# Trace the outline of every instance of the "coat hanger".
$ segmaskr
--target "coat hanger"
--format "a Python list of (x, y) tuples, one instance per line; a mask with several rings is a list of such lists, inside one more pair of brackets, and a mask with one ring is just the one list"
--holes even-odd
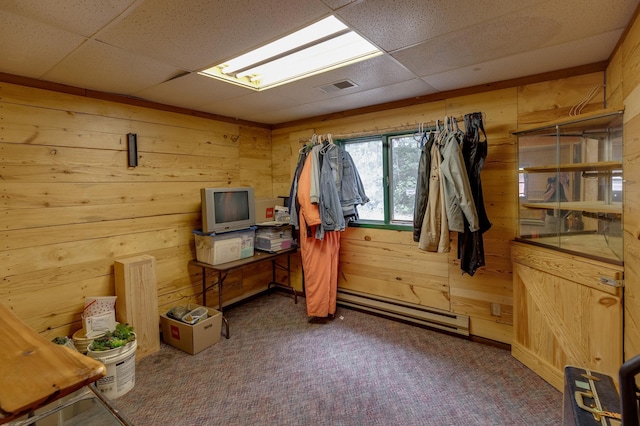
[(458, 121), (455, 117), (452, 117), (452, 121), (454, 126), (455, 126), (455, 132), (460, 134), (464, 134), (464, 132), (462, 132), (459, 126)]
[(417, 142), (420, 143), (423, 137), (424, 129), (424, 123), (419, 123), (418, 126), (417, 133), (416, 131), (413, 135), (413, 139)]

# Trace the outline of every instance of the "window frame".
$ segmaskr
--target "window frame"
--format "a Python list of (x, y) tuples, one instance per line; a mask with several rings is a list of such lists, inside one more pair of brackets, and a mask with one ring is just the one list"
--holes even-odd
[[(346, 148), (346, 145), (380, 140), (382, 144), (382, 166), (383, 170), (381, 183), (383, 190), (384, 216), (384, 220), (369, 220), (361, 219), (347, 223), (351, 227), (358, 227), (374, 229), (381, 229), (403, 231), (413, 231), (413, 220), (409, 221), (391, 221), (391, 204), (392, 196), (391, 192), (393, 176), (393, 172), (390, 167), (392, 156), (392, 148), (390, 140), (395, 137), (402, 136), (412, 136), (415, 134), (410, 131), (401, 131), (389, 133), (372, 135), (349, 138), (342, 138), (334, 140), (336, 144)], [(420, 156), (419, 149), (415, 155)], [(416, 147), (418, 143), (416, 140)]]

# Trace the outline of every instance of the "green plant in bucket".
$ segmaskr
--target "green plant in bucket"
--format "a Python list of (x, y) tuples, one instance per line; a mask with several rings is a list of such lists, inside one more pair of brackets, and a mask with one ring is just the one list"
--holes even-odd
[(92, 351), (102, 351), (119, 348), (126, 345), (126, 344), (135, 340), (135, 335), (133, 331), (133, 327), (126, 324), (117, 324), (115, 330), (106, 332), (105, 335), (94, 340), (88, 348)]

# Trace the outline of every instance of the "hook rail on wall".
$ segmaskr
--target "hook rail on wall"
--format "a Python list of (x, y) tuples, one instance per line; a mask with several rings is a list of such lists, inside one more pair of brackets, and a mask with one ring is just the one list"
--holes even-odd
[[(390, 133), (409, 132), (413, 132), (415, 134), (438, 130), (437, 126), (439, 122), (442, 123), (442, 120), (430, 120), (428, 121), (416, 121), (412, 123), (400, 126), (386, 127), (376, 127), (375, 129), (369, 130), (356, 131), (347, 133), (333, 133), (331, 134), (334, 140), (348, 139), (371, 136), (377, 136)], [(310, 143), (310, 139), (306, 137), (301, 137), (297, 140), (299, 144), (305, 144)], [(454, 118), (459, 123), (464, 122), (464, 116), (449, 116)], [(482, 111), (482, 118), (486, 120), (486, 114)]]

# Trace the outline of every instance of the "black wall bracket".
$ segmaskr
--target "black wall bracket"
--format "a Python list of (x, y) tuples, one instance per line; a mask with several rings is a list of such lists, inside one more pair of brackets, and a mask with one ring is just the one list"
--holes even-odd
[(137, 134), (133, 133), (128, 133), (127, 136), (128, 166), (131, 167), (135, 167), (138, 165), (137, 144)]

